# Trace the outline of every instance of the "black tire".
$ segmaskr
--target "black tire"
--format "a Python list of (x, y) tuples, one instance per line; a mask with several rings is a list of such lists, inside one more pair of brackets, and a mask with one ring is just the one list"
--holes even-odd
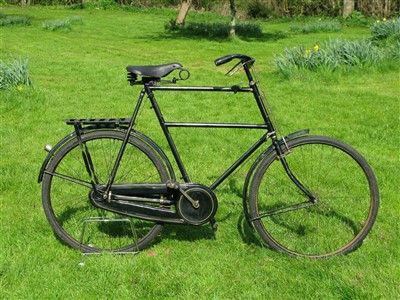
[[(89, 194), (91, 190), (89, 176), (85, 166), (78, 140), (74, 138), (66, 143), (55, 155), (47, 167), (43, 178), (42, 193), (42, 200), (45, 213), (49, 222), (57, 236), (68, 245), (86, 252), (99, 252), (103, 251), (120, 252), (132, 251), (145, 248), (161, 232), (162, 224), (136, 219), (129, 219), (129, 221), (101, 222), (87, 221), (93, 217), (119, 218), (119, 215), (94, 207), (89, 200)], [(170, 178), (162, 161), (152, 149), (139, 139), (131, 136), (129, 140), (114, 183), (143, 182), (165, 182)], [(88, 148), (95, 170), (95, 174), (99, 184), (105, 184), (108, 179), (124, 137), (126, 133), (114, 130), (99, 130), (86, 133), (82, 135), (82, 141)], [(132, 222), (137, 235), (137, 243), (131, 226)], [(82, 238), (83, 223), (85, 223), (85, 233)]]
[(300, 204), (304, 206), (312, 204), (309, 199), (292, 181), (286, 173), (281, 162), (274, 151), (270, 152), (260, 164), (253, 177), (250, 187), (250, 196), (249, 201), (251, 218), (256, 229), (263, 241), (274, 250), (285, 252), (294, 256), (306, 256), (315, 258), (348, 253), (359, 246), (372, 228), (378, 211), (379, 203), (379, 193), (376, 179), (371, 168), (366, 161), (356, 150), (340, 141), (331, 138), (318, 136), (305, 136), (288, 142), (289, 149), (293, 151), (285, 156), (290, 169), (296, 177), (317, 199), (316, 205), (300, 208), (293, 207)]

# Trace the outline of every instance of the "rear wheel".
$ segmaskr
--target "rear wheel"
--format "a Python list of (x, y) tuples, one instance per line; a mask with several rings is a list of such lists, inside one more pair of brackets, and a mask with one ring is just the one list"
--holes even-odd
[[(91, 188), (90, 179), (83, 160), (81, 148), (76, 138), (69, 141), (57, 152), (47, 167), (43, 178), (42, 193), (42, 201), (47, 218), (57, 236), (71, 247), (80, 249), (85, 252), (99, 252), (104, 250), (118, 252), (125, 252), (146, 247), (161, 232), (162, 224), (124, 217), (122, 221), (120, 215), (94, 207), (90, 202)], [(118, 170), (114, 183), (155, 182), (167, 182), (169, 176), (163, 162), (153, 150), (143, 142), (132, 135), (129, 140)], [(82, 134), (82, 142), (88, 150), (94, 169), (94, 177), (97, 184), (106, 184), (125, 136), (124, 132), (112, 130), (100, 130)], [(136, 230), (132, 231), (132, 224)], [(104, 220), (98, 223), (97, 219)], [(135, 232), (138, 237), (136, 242)], [(85, 230), (82, 236), (83, 227)]]
[(379, 203), (379, 194), (376, 179), (370, 167), (366, 161), (356, 150), (341, 142), (327, 137), (307, 136), (287, 142), (291, 152), (284, 157), (291, 171), (295, 176), (316, 199), (315, 204), (297, 187), (289, 177), (275, 151), (271, 152), (261, 163), (254, 175), (250, 188), (250, 213), (253, 224), (264, 242), (273, 249), (297, 256), (322, 257), (338, 254), (348, 253), (360, 245), (371, 229), (377, 214)]

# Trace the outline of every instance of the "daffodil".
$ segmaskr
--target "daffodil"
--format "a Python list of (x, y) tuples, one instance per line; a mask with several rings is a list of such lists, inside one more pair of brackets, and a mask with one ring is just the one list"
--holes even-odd
[(318, 51), (319, 50), (319, 46), (317, 45), (316, 44), (313, 48), (314, 51)]

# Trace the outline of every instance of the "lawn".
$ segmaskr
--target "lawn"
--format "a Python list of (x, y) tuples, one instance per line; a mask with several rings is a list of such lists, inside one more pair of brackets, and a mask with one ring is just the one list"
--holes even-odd
[[(354, 69), (347, 73), (305, 72), (289, 80), (282, 77), (272, 63), (275, 55), (301, 44), (309, 47), (332, 38), (361, 39), (371, 35), (367, 27), (344, 27), (338, 32), (302, 34), (290, 32), (290, 22), (261, 22), (264, 34), (259, 38), (226, 40), (176, 36), (165, 32), (164, 25), (178, 13), (172, 10), (75, 10), (51, 7), (33, 7), (25, 9), (11, 7), (1, 10), (4, 15), (22, 15), (31, 17), (31, 25), (0, 27), (1, 60), (16, 57), (29, 58), (29, 71), (34, 88), (24, 87), (1, 92), (1, 118), (0, 295), (2, 299), (274, 299), (395, 299), (399, 296), (400, 262), (399, 220), (400, 207), (398, 199), (399, 171), (399, 120), (400, 80), (398, 67)], [(135, 256), (106, 254), (84, 258), (85, 266), (78, 266), (82, 260), (81, 253), (62, 244), (54, 235), (41, 207), (41, 187), (36, 181), (45, 154), (42, 147), (47, 143), (53, 144), (73, 130), (62, 121), (68, 118), (130, 117), (139, 89), (130, 87), (126, 80), (125, 66), (179, 62), (192, 73), (187, 85), (230, 85), (242, 83), (244, 75), (225, 76), (228, 66), (215, 67), (213, 61), (222, 55), (241, 53), (255, 57), (262, 84), (284, 133), (310, 128), (311, 133), (332, 136), (350, 144), (360, 151), (370, 163), (377, 177), (381, 195), (381, 205), (377, 220), (370, 234), (360, 248), (348, 255), (320, 260), (296, 259), (273, 251), (257, 243), (249, 243), (244, 229), (242, 204), (240, 195), (248, 164), (217, 190), (219, 208), (216, 217), (220, 227), (215, 235), (209, 227), (183, 227), (167, 225), (152, 246)], [(238, 131), (231, 136), (226, 130), (208, 131), (204, 129), (194, 132), (190, 129), (175, 129), (173, 133), (193, 181), (209, 184), (234, 161), (258, 134)], [(224, 98), (219, 94), (160, 94), (160, 102), (167, 118), (194, 121), (242, 122), (257, 119), (252, 101), (243, 94)], [(162, 145), (166, 144), (156, 125), (152, 109), (142, 110), (137, 127)], [(71, 24), (70, 29), (47, 30), (42, 23), (78, 17), (82, 21)], [(203, 13), (190, 13), (187, 20), (220, 20), (219, 16)]]

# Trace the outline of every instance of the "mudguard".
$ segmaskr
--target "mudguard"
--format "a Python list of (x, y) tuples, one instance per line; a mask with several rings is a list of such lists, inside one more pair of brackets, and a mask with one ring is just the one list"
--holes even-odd
[[(259, 155), (252, 165), (247, 174), (243, 189), (243, 208), (246, 220), (249, 226), (253, 231), (254, 229), (252, 223), (250, 219), (249, 210), (249, 205), (248, 188), (252, 178), (255, 171), (259, 165), (263, 160), (270, 152), (274, 151), (274, 147), (275, 146), (271, 145)], [(285, 140), (288, 141), (295, 139), (301, 136), (308, 135), (309, 133), (309, 129), (306, 129), (292, 133), (287, 136), (284, 137)], [(283, 144), (284, 143), (283, 139), (281, 139), (278, 143)]]
[[(147, 136), (137, 131), (131, 130), (131, 135), (139, 139), (145, 143), (156, 152), (163, 161), (169, 172), (171, 180), (175, 180), (175, 174), (171, 164), (168, 158), (162, 149), (151, 139)], [(39, 173), (38, 180), (38, 184), (42, 181), (44, 173), (49, 163), (54, 156), (63, 145), (72, 139), (76, 138), (76, 132), (72, 132), (60, 140), (49, 152), (47, 156), (43, 162)], [(118, 127), (114, 126), (106, 127), (104, 125), (100, 127), (96, 126), (90, 126), (82, 128), (81, 134), (83, 133), (100, 129), (107, 129), (109, 128), (115, 130), (122, 131), (122, 132), (127, 130), (127, 128), (122, 126)]]

